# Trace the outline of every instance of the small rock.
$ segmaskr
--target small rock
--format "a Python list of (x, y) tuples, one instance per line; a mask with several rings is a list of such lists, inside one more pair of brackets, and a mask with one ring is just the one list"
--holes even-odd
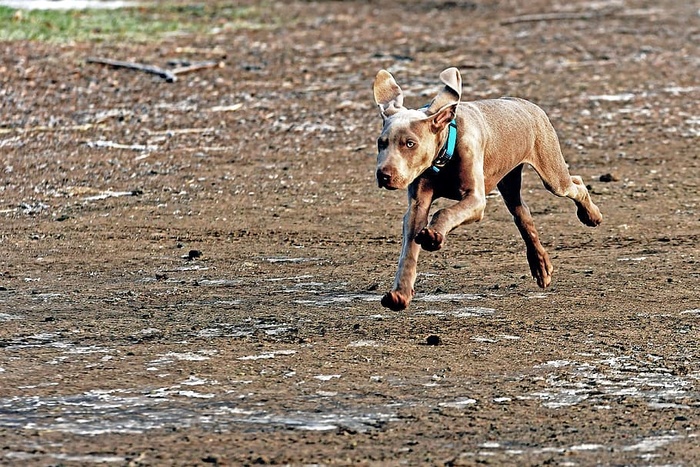
[(188, 251), (187, 259), (189, 260), (193, 260), (202, 256), (202, 252), (199, 250), (193, 250), (195, 249)]
[(426, 340), (426, 344), (430, 346), (436, 346), (440, 344), (441, 340), (439, 336), (435, 335), (429, 335)]
[(619, 181), (619, 177), (615, 174), (609, 173), (607, 173), (600, 176), (599, 179), (602, 182), (612, 182)]

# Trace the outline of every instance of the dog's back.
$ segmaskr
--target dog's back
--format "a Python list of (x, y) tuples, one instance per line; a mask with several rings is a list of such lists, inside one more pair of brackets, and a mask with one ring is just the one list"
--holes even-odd
[(557, 135), (545, 112), (538, 106), (524, 99), (508, 97), (459, 103), (458, 117), (466, 120), (460, 128), (469, 133), (468, 141), (478, 142), (484, 155), (484, 174), (488, 186), (494, 186), (504, 174), (523, 162), (533, 164), (537, 162), (539, 153), (543, 150), (547, 152), (560, 150)]

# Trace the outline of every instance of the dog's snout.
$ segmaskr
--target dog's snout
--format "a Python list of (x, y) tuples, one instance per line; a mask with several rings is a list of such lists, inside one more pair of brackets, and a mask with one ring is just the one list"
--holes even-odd
[(379, 188), (393, 189), (392, 184), (393, 175), (387, 168), (381, 168), (377, 170), (376, 176)]

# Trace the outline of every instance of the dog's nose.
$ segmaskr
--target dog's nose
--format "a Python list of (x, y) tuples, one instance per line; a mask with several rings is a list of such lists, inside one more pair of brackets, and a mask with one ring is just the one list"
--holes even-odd
[(380, 168), (377, 172), (376, 176), (379, 187), (382, 188), (389, 186), (392, 176), (388, 173), (381, 169)]

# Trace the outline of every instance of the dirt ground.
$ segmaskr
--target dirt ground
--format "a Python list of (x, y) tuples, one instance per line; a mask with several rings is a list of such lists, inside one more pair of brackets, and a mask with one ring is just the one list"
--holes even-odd
[[(0, 464), (7, 465), (476, 465), (700, 465), (700, 324), (699, 257), (700, 17), (695, 2), (600, 1), (386, 1), (271, 3), (270, 14), (286, 19), (264, 28), (217, 30), (202, 36), (171, 36), (153, 43), (0, 43)], [(484, 221), (455, 230), (441, 251), (421, 254), (415, 302), (403, 313), (383, 309), (378, 301), (392, 283), (398, 257), (405, 192), (379, 190), (374, 179), (375, 141), (382, 122), (372, 101), (371, 82), (378, 69), (389, 68), (406, 91), (408, 106), (420, 107), (440, 88), (438, 72), (451, 65), (462, 70), (465, 100), (512, 95), (532, 100), (549, 112), (573, 174), (582, 175), (605, 218), (596, 230), (580, 225), (572, 202), (549, 195), (531, 170), (525, 172), (525, 196), (556, 269), (552, 286), (541, 291), (530, 276), (523, 243), (497, 193), (491, 193)], [(91, 55), (167, 66), (169, 60), (222, 60), (226, 66), (180, 76), (174, 84), (150, 74), (85, 63)]]

